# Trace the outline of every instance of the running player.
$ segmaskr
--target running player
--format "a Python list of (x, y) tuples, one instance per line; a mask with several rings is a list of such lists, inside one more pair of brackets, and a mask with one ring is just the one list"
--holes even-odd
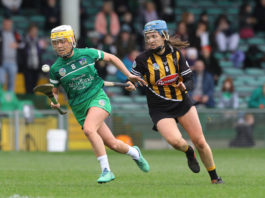
[[(142, 155), (141, 152), (137, 146), (132, 147), (115, 138), (104, 121), (109, 115), (111, 111), (111, 107), (109, 99), (103, 90), (103, 81), (98, 75), (94, 65), (96, 61), (101, 60), (110, 62), (126, 75), (130, 81), (146, 84), (141, 78), (130, 73), (119, 59), (113, 55), (99, 50), (86, 48), (82, 49), (76, 48), (76, 42), (73, 29), (70, 25), (61, 25), (51, 30), (51, 42), (53, 48), (59, 57), (52, 66), (50, 72), (50, 82), (54, 85), (53, 92), (54, 96), (58, 99), (58, 86), (61, 85), (67, 94), (70, 106), (77, 120), (82, 127), (93, 148), (95, 154), (100, 164), (102, 172), (97, 181), (99, 183), (107, 183), (115, 178), (114, 174), (111, 172), (104, 144), (111, 149), (120, 153), (127, 154), (132, 157), (141, 170), (145, 172), (149, 172), (149, 165)], [(130, 86), (127, 88), (131, 90), (135, 89), (134, 85), (129, 81)], [(56, 105), (52, 103), (51, 105), (53, 108), (60, 107), (60, 103)]]
[(159, 131), (166, 141), (176, 149), (186, 153), (189, 168), (195, 173), (200, 172), (200, 166), (195, 156), (193, 148), (183, 139), (177, 125), (178, 121), (186, 131), (200, 154), (201, 159), (209, 173), (212, 183), (216, 184), (223, 183), (222, 179), (217, 174), (211, 150), (205, 139), (195, 106), (193, 104), (187, 93), (192, 87), (192, 72), (185, 59), (182, 55), (179, 49), (189, 46), (187, 42), (182, 42), (177, 37), (169, 37), (166, 21), (160, 20), (156, 20), (146, 24), (144, 28), (145, 42), (148, 50), (139, 55), (133, 64), (131, 73), (140, 77), (143, 77), (147, 84), (146, 89), (146, 93), (149, 109), (149, 113), (154, 124), (154, 129)]

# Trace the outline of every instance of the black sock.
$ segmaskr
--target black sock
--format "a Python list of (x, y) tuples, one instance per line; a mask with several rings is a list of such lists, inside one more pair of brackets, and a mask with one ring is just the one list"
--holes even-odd
[(193, 148), (189, 145), (188, 150), (185, 152), (187, 156), (194, 156), (194, 152)]
[(207, 172), (209, 173), (211, 180), (219, 179), (218, 178), (218, 176), (216, 172), (216, 169), (212, 170)]

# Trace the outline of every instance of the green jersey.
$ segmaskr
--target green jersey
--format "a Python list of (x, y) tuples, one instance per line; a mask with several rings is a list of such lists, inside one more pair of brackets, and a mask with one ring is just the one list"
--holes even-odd
[(60, 85), (63, 87), (67, 94), (70, 106), (78, 105), (79, 104), (94, 96), (103, 86), (104, 82), (98, 75), (97, 71), (94, 66), (96, 61), (101, 60), (105, 57), (102, 51), (91, 48), (86, 48), (82, 49), (74, 48), (74, 55), (68, 59), (64, 59), (59, 57), (56, 61), (51, 67), (50, 74), (50, 81), (56, 88)]

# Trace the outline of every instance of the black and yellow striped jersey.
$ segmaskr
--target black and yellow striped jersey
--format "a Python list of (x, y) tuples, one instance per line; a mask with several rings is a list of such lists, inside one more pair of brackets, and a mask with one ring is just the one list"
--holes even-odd
[(155, 54), (150, 51), (146, 51), (139, 55), (134, 62), (132, 68), (131, 73), (138, 76), (144, 77), (144, 79), (147, 83), (147, 93), (148, 104), (152, 100), (156, 100), (152, 96), (156, 95), (161, 99), (171, 101), (183, 101), (183, 93), (176, 86), (178, 82), (183, 81), (188, 91), (191, 87), (187, 84), (193, 84), (191, 83), (186, 84), (185, 82), (192, 81), (192, 72), (189, 67), (187, 62), (179, 50), (167, 45), (164, 54), (160, 55)]

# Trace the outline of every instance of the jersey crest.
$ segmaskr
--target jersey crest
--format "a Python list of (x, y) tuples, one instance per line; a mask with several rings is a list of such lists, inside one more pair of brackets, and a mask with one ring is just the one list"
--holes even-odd
[(65, 76), (66, 72), (65, 68), (61, 68), (59, 71), (59, 73), (62, 77)]
[(136, 61), (134, 61), (132, 67), (133, 68), (137, 67), (136, 66)]
[(86, 58), (82, 58), (79, 62), (81, 66), (82, 64), (82, 66), (86, 64), (87, 64), (87, 62)]
[(106, 103), (105, 100), (102, 99), (98, 101), (99, 105), (101, 106), (105, 106)]
[(159, 70), (159, 65), (157, 63), (153, 63), (153, 66), (154, 70)]

